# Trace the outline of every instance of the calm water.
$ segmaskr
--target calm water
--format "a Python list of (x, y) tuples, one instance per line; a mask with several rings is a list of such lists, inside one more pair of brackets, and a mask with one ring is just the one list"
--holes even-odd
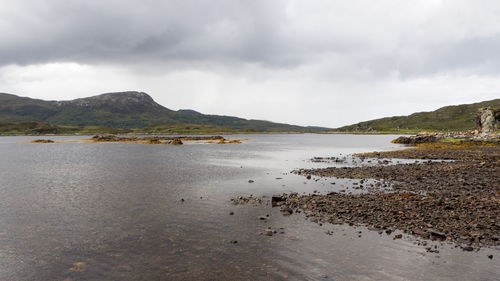
[[(484, 249), (478, 252), (464, 252), (446, 244), (439, 246), (440, 254), (427, 254), (424, 247), (415, 245), (410, 236), (400, 240), (358, 227), (319, 225), (308, 221), (299, 213), (286, 218), (269, 206), (233, 206), (229, 199), (238, 195), (271, 195), (275, 193), (295, 191), (300, 192), (325, 191), (349, 187), (350, 180), (337, 180), (337, 185), (330, 185), (333, 179), (314, 181), (288, 173), (295, 168), (331, 166), (335, 164), (313, 163), (307, 160), (315, 156), (341, 156), (349, 153), (388, 150), (397, 147), (389, 142), (395, 136), (307, 135), (249, 135), (243, 144), (196, 144), (180, 146), (109, 143), (90, 144), (82, 143), (30, 144), (31, 137), (0, 137), (0, 280), (409, 280), (500, 280), (500, 249)], [(270, 237), (258, 234), (269, 226), (283, 229), (284, 233)], [(257, 216), (270, 215), (268, 222), (259, 220)], [(60, 140), (76, 137), (53, 137)], [(496, 256), (491, 260), (487, 258), (488, 253)], [(333, 231), (333, 235), (326, 235), (325, 231)]]

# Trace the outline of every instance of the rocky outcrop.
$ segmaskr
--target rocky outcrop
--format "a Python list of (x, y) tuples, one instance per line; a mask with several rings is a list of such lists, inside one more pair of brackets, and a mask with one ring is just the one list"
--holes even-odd
[(442, 136), (438, 136), (437, 134), (418, 134), (420, 135), (412, 136), (402, 136), (392, 141), (392, 143), (404, 144), (413, 145), (424, 143), (430, 143), (435, 142), (443, 138)]
[(49, 139), (39, 139), (31, 141), (33, 143), (54, 143), (54, 141)]
[(169, 144), (176, 145), (182, 145), (183, 143), (180, 138), (177, 138), (169, 142)]
[(485, 107), (487, 108), (482, 108), (478, 110), (476, 117), (476, 128), (478, 132), (482, 135), (487, 135), (494, 132), (498, 129), (498, 120), (496, 119), (495, 112), (491, 107)]

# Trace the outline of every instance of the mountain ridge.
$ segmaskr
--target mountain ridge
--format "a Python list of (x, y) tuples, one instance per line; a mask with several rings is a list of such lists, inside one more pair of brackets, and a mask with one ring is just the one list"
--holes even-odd
[(88, 97), (65, 101), (50, 101), (19, 96), (7, 93), (0, 93), (0, 123), (44, 122), (56, 125), (75, 126), (100, 126), (116, 128), (141, 128), (161, 125), (184, 124), (206, 125), (228, 127), (238, 130), (242, 130), (266, 132), (288, 132), (295, 131), (300, 132), (309, 131), (313, 132), (329, 129), (320, 127), (306, 127), (260, 120), (250, 120), (237, 117), (205, 114), (189, 109), (183, 109), (175, 111), (156, 103), (152, 97), (145, 92), (133, 91), (125, 91), (123, 92), (111, 92)]

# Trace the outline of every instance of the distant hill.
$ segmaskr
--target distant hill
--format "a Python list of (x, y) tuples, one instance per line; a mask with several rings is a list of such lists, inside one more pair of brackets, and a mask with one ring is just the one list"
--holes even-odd
[(236, 130), (263, 132), (313, 132), (327, 130), (327, 128), (313, 127), (305, 127), (259, 120), (249, 120), (237, 117), (202, 114), (193, 110), (186, 109), (177, 111), (171, 110), (155, 102), (147, 93), (131, 91), (127, 92), (107, 93), (95, 96), (67, 101), (48, 101), (28, 98), (0, 92), (0, 123), (7, 124), (16, 123), (39, 122), (48, 123), (53, 125), (74, 126), (98, 126), (112, 128), (142, 128), (163, 125), (186, 124), (204, 125), (230, 128)]
[(389, 117), (362, 122), (355, 124), (334, 129), (333, 131), (344, 132), (379, 132), (410, 131), (420, 131), (429, 130), (438, 131), (445, 130), (454, 131), (473, 130), (475, 127), (475, 116), (478, 109), (482, 107), (491, 107), (500, 109), (500, 98), (494, 100), (486, 101), (477, 103), (443, 107), (431, 112), (421, 112), (412, 114), (408, 116), (401, 116)]

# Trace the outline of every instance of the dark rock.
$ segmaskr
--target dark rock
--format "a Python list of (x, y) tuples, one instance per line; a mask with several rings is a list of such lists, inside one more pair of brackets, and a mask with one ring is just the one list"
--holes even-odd
[(289, 215), (293, 214), (293, 209), (291, 208), (286, 207), (284, 209), (283, 207), (280, 211), (284, 214), (282, 215)]
[(286, 199), (280, 196), (278, 196), (274, 195), (276, 196), (272, 196), (271, 201), (272, 207), (275, 207), (281, 205), (285, 200)]
[(436, 142), (441, 139), (438, 135), (432, 134), (420, 134), (420, 135), (405, 137), (407, 136), (402, 136), (392, 141), (393, 143), (406, 144), (412, 145), (424, 143), (431, 143)]
[(466, 246), (462, 248), (464, 251), (472, 251), (475, 249), (471, 246)]
[(265, 230), (265, 235), (270, 236), (272, 236), (275, 232), (270, 228), (269, 228)]
[(431, 238), (432, 238), (444, 240), (446, 239), (446, 235), (444, 233), (436, 231), (437, 230), (428, 230), (429, 234), (430, 232)]
[(31, 141), (33, 143), (54, 143), (54, 141), (49, 139), (39, 139)]
[(174, 145), (183, 145), (183, 143), (180, 138), (177, 138), (169, 142), (169, 144)]

